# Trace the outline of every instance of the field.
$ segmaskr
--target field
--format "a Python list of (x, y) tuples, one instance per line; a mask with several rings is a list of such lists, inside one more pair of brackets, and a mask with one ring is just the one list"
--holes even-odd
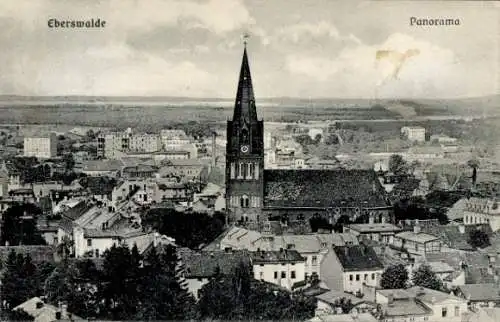
[[(194, 121), (221, 125), (232, 116), (233, 100), (213, 99), (169, 98), (94, 98), (76, 97), (42, 98), (16, 97), (0, 97), (0, 124), (46, 124), (121, 128), (130, 127), (153, 130), (172, 124)], [(370, 121), (377, 120), (390, 121), (421, 121), (435, 118), (448, 119), (460, 119), (472, 116), (482, 116), (497, 114), (500, 95), (485, 98), (458, 100), (391, 100), (369, 100), (303, 99), (280, 98), (266, 99), (257, 101), (259, 115), (267, 121), (284, 122), (337, 120), (346, 121)]]

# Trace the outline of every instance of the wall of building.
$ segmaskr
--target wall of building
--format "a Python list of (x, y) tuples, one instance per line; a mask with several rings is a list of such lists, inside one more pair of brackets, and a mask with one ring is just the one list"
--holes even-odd
[(53, 132), (49, 137), (45, 137), (33, 138), (28, 137), (24, 138), (24, 157), (35, 157), (43, 159), (52, 158), (57, 156), (57, 136)]
[(344, 271), (343, 277), (344, 291), (355, 293), (358, 292), (362, 292), (363, 288), (363, 284), (367, 284), (369, 286), (378, 286), (380, 282), (381, 276), (383, 270), (371, 270), (369, 271), (352, 271), (348, 272)]
[[(438, 304), (434, 304), (423, 302), (425, 305), (432, 309), (433, 313), (429, 318), (429, 321), (460, 321), (463, 313), (467, 312), (467, 305), (466, 301), (460, 301), (451, 299)], [(446, 317), (443, 317), (443, 309), (446, 308), (447, 314), (446, 312)], [(459, 309), (456, 313), (455, 308)]]
[(321, 275), (321, 280), (325, 282), (330, 289), (337, 290), (344, 290), (344, 286), (343, 269), (334, 251), (330, 248), (328, 252), (324, 257), (320, 265)]
[[(277, 263), (253, 264), (254, 279), (261, 280), (272, 283), (291, 290), (294, 283), (304, 281), (305, 273), (305, 262), (301, 262), (297, 263)], [(293, 279), (291, 274), (294, 273), (295, 277)]]

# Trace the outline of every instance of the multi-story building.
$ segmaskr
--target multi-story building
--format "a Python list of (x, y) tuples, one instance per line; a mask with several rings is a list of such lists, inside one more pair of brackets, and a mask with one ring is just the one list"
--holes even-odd
[(52, 158), (57, 156), (57, 137), (55, 133), (51, 133), (48, 137), (24, 137), (24, 157), (34, 157), (43, 159), (47, 159)]
[(263, 250), (251, 253), (251, 260), (253, 267), (254, 278), (258, 280), (265, 281), (285, 288), (289, 290), (293, 289), (295, 283), (303, 282), (305, 275), (305, 258), (300, 255), (296, 250), (291, 250), (281, 249), (278, 251), (263, 251)]
[(416, 126), (406, 126), (401, 128), (401, 132), (403, 136), (407, 139), (411, 141), (420, 142), (425, 142), (425, 136), (426, 132), (425, 128)]
[(345, 292), (354, 293), (362, 293), (364, 285), (375, 287), (379, 286), (381, 275), (385, 268), (372, 247), (361, 244), (357, 245), (335, 247), (331, 248), (321, 264), (322, 279), (330, 289), (340, 290)]
[(124, 153), (135, 152), (143, 152), (147, 153), (154, 152), (161, 150), (161, 143), (160, 136), (156, 134), (146, 133), (134, 133), (130, 127), (126, 131), (120, 132), (112, 132), (103, 134), (98, 137), (98, 156), (110, 159), (115, 159), (121, 157)]
[(160, 131), (161, 142), (165, 150), (180, 150), (184, 146), (190, 144), (190, 139), (183, 130), (173, 129), (166, 129)]
[(408, 251), (411, 255), (424, 256), (430, 253), (437, 253), (441, 252), (441, 248), (442, 244), (440, 239), (436, 236), (421, 232), (421, 229), (419, 225), (415, 226), (413, 231), (406, 231), (399, 233), (394, 236), (394, 241), (392, 245), (394, 248)]
[(469, 198), (464, 201), (465, 202), (463, 212), (463, 221), (465, 225), (489, 224), (493, 232), (497, 231), (500, 227), (500, 211), (497, 200), (485, 198), (480, 198), (472, 197), (474, 198)]

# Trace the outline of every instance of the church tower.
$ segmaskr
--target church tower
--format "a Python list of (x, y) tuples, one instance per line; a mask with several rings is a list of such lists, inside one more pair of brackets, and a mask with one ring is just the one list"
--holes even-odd
[(226, 206), (231, 220), (258, 221), (260, 218), (263, 201), (264, 140), (263, 121), (258, 120), (247, 52), (245, 44), (240, 72), (233, 116), (232, 120), (227, 121), (226, 171), (225, 175), (226, 181)]

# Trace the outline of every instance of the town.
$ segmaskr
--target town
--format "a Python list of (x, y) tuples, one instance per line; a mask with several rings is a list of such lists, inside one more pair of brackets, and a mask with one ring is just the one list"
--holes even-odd
[[(35, 125), (2, 125), (2, 160), (0, 177), (1, 241), (1, 319), (42, 321), (103, 319), (107, 320), (246, 319), (328, 321), (493, 321), (500, 313), (500, 258), (500, 210), (498, 206), (499, 180), (491, 154), (465, 142), (465, 138), (408, 122), (391, 133), (388, 141), (372, 140), (373, 151), (359, 150), (360, 138), (375, 131), (359, 130), (352, 124), (332, 121), (290, 122), (264, 122), (257, 113), (258, 97), (254, 96), (249, 55), (245, 44), (233, 112), (224, 129), (194, 125), (143, 132), (134, 128), (110, 129), (95, 127), (75, 127), (65, 132), (46, 131), (45, 135), (29, 134)], [(464, 127), (475, 120), (467, 120), (455, 126)]]

